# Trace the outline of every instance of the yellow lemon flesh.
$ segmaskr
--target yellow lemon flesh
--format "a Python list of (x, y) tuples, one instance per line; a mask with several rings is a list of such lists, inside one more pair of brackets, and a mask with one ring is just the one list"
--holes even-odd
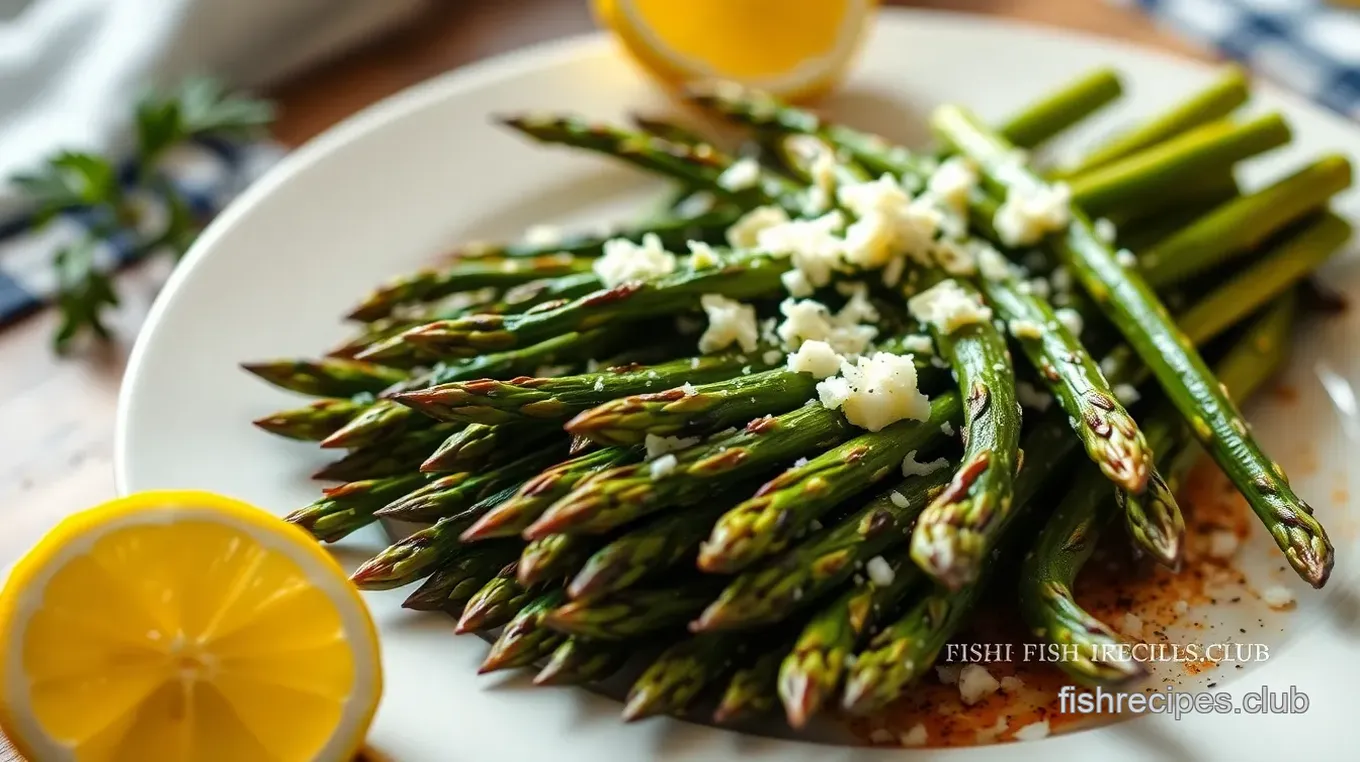
[(14, 568), (0, 596), (0, 724), (28, 759), (111, 762), (348, 761), (361, 746), (382, 689), (376, 630), (368, 613), (340, 566), (305, 533), (256, 508), (218, 495), (195, 492), (150, 492), (124, 498), (66, 519)]
[(791, 99), (811, 97), (831, 88), (846, 70), (873, 15), (878, 0), (685, 0), (594, 0), (597, 16), (647, 70), (671, 85), (714, 79), (732, 80)]

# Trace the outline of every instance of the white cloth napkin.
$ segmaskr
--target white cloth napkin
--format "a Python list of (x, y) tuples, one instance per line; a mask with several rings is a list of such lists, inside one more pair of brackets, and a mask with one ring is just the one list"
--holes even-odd
[[(110, 151), (124, 135), (136, 99), (149, 86), (175, 82), (187, 75), (208, 74), (240, 87), (262, 87), (339, 52), (413, 16), (427, 0), (0, 0), (0, 180), (28, 167), (58, 148)], [(0, 187), (0, 218), (13, 206), (12, 190)]]

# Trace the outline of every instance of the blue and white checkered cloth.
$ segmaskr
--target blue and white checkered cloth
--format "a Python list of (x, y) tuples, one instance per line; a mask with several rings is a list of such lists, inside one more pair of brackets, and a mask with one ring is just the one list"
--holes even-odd
[(1122, 5), (1135, 5), (1158, 21), (1246, 65), (1256, 73), (1300, 93), (1341, 114), (1360, 120), (1360, 11), (1322, 0), (1115, 0)]
[[(58, 249), (82, 236), (88, 223), (88, 215), (73, 213), (59, 217), (40, 229), (35, 229), (30, 218), (24, 215), (0, 219), (0, 327), (43, 306), (55, 296), (57, 284), (52, 258)], [(282, 156), (282, 149), (270, 143), (241, 145), (216, 141), (204, 141), (175, 149), (162, 165), (164, 173), (183, 195), (194, 215), (201, 219), (211, 218), (252, 181)], [(136, 236), (126, 235), (104, 243), (94, 255), (97, 266), (106, 271), (128, 264), (134, 253)], [(153, 208), (145, 216), (151, 221), (162, 216)]]

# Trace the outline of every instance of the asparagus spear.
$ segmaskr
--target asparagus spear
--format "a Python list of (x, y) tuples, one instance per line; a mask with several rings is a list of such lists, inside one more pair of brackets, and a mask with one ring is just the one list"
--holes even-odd
[(641, 517), (668, 508), (694, 503), (722, 490), (768, 470), (772, 466), (816, 450), (835, 445), (857, 432), (838, 412), (812, 404), (778, 417), (759, 418), (737, 432), (711, 437), (709, 441), (674, 453), (675, 466), (653, 478), (650, 463), (612, 468), (578, 485), (573, 491), (556, 503), (524, 533), (531, 538), (559, 532), (598, 534)]
[[(568, 585), (568, 594), (574, 600), (594, 599), (631, 587), (648, 576), (692, 558), (716, 518), (722, 516), (738, 499), (712, 500), (675, 513), (660, 516), (618, 537), (593, 554)], [(736, 495), (746, 494), (749, 490), (744, 487), (730, 491)]]
[(542, 592), (534, 586), (527, 587), (520, 584), (517, 579), (517, 562), (511, 562), (469, 599), (455, 628), (455, 632), (462, 633), (493, 629), (507, 623), (534, 598)]
[(714, 721), (721, 724), (730, 724), (767, 714), (778, 704), (777, 683), (780, 664), (791, 649), (792, 641), (786, 640), (765, 651), (748, 664), (736, 670), (731, 676), (715, 710)]
[(1046, 300), (1022, 289), (1014, 278), (998, 280), (981, 279), (980, 284), (989, 301), (1008, 322), (1013, 336), (1053, 393), (1063, 409), (1076, 422), (1075, 430), (1090, 457), (1111, 481), (1133, 494), (1142, 492), (1153, 467), (1152, 456), (1144, 437), (1079, 339), (1058, 317)]
[(467, 424), (443, 441), (419, 466), (420, 471), (428, 473), (441, 473), (484, 470), (505, 463), (521, 450), (539, 446), (550, 440), (561, 440), (560, 433), (554, 429), (536, 425), (508, 424), (495, 425), (477, 424)]
[[(1079, 659), (1060, 661), (1057, 665), (1080, 683), (1089, 685), (1119, 683), (1135, 678), (1146, 672), (1138, 662), (1117, 659), (1119, 637), (1075, 602), (1071, 590), (1077, 575), (1093, 551), (1102, 530), (1115, 515), (1116, 507), (1105, 487), (1085, 473), (1055, 510), (1023, 564), (1019, 589), (1022, 614), (1037, 637), (1078, 649)], [(1283, 363), (1295, 300), (1287, 295), (1252, 325), (1216, 369), (1233, 399), (1245, 399)], [(1176, 453), (1175, 438), (1184, 425), (1173, 407), (1153, 415), (1148, 428), (1150, 442), (1165, 454)], [(1163, 465), (1174, 459), (1163, 456)]]
[(735, 577), (690, 627), (697, 630), (746, 629), (756, 625), (784, 620), (800, 608), (817, 603), (822, 597), (847, 580), (872, 559), (895, 545), (906, 541), (908, 529), (924, 507), (950, 480), (950, 469), (940, 469), (930, 474), (910, 477), (893, 489), (878, 496), (834, 526), (811, 536), (782, 555)]
[(620, 640), (648, 634), (680, 625), (699, 612), (715, 592), (712, 584), (704, 581), (677, 587), (648, 589), (629, 589), (601, 599), (568, 602), (547, 614), (544, 620), (547, 626), (564, 634), (606, 640)]
[[(1237, 66), (1228, 66), (1211, 85), (1187, 100), (1179, 101), (1170, 109), (1115, 137), (1088, 153), (1077, 163), (1057, 174), (1059, 178), (1077, 176), (1161, 143), (1188, 130), (1217, 120), (1227, 116), (1248, 99), (1248, 85), (1245, 72)], [(1025, 145), (1011, 136), (1005, 136), (1016, 145)]]
[(520, 610), (504, 629), (479, 669), (479, 674), (500, 670), (526, 666), (551, 653), (566, 640), (565, 636), (544, 626), (548, 614), (566, 598), (562, 590), (551, 590), (537, 597)]
[[(744, 369), (768, 367), (762, 351), (749, 354), (735, 352), (691, 358), (686, 357), (647, 367), (619, 366), (592, 373), (550, 378), (519, 377), (508, 381), (482, 380), (446, 384), (396, 395), (396, 400), (429, 416), (442, 420), (500, 423), (525, 419), (540, 420), (565, 419), (591, 407), (621, 396), (677, 387), (683, 395), (688, 390), (682, 384), (722, 381), (740, 375)], [(782, 353), (769, 353), (772, 359), (783, 360)]]
[[(453, 516), (488, 497), (512, 485), (517, 486), (542, 469), (562, 459), (566, 448), (560, 445), (539, 449), (501, 466), (480, 473), (466, 472), (453, 473), (433, 480), (424, 486), (397, 499), (375, 512), (378, 517), (415, 522), (435, 521), (448, 516)], [(458, 528), (459, 534), (471, 521)]]
[(242, 363), (241, 368), (280, 388), (316, 397), (346, 397), (366, 393), (377, 393), (394, 384), (407, 378), (408, 374), (402, 370), (369, 363), (338, 358), (324, 358), (317, 360), (280, 360), (250, 363)]
[(622, 717), (629, 722), (664, 713), (678, 713), (690, 704), (704, 687), (719, 679), (746, 645), (745, 638), (725, 633), (699, 635), (683, 639), (662, 652), (633, 684), (625, 701)]
[(468, 548), (447, 561), (404, 601), (403, 607), (418, 611), (443, 611), (457, 616), (468, 599), (473, 595), (507, 563), (513, 559), (514, 547), (508, 544), (497, 544)]
[(538, 257), (503, 259), (489, 257), (457, 260), (444, 268), (425, 270), (391, 280), (370, 293), (347, 316), (352, 319), (366, 322), (388, 316), (397, 305), (440, 298), (458, 292), (490, 287), (505, 288), (544, 278), (577, 274), (591, 271), (592, 259), (561, 254), (553, 254)]
[(704, 295), (715, 294), (738, 300), (779, 294), (783, 288), (780, 276), (791, 267), (787, 259), (752, 255), (728, 256), (718, 267), (696, 271), (682, 271), (647, 282), (631, 281), (572, 301), (564, 305), (518, 315), (480, 315), (429, 324), (403, 334), (407, 341), (442, 356), (460, 357), (477, 355), (489, 351), (505, 351), (574, 331), (621, 324), (658, 316), (697, 311)]
[(778, 694), (783, 704), (788, 722), (793, 728), (802, 728), (838, 690), (845, 670), (854, 652), (876, 624), (923, 580), (923, 575), (910, 559), (899, 558), (889, 564), (893, 579), (882, 586), (872, 581), (852, 587), (820, 609), (801, 631), (789, 654), (781, 662), (777, 678)]
[(521, 552), (518, 575), (521, 584), (528, 585), (568, 576), (577, 571), (598, 545), (592, 538), (576, 535), (548, 535), (528, 543)]
[(683, 247), (686, 242), (692, 240), (721, 239), (723, 231), (744, 212), (740, 207), (725, 206), (720, 208), (707, 209), (696, 215), (669, 215), (614, 227), (607, 232), (569, 235), (552, 242), (521, 242), (505, 244), (479, 244), (469, 247), (454, 257), (486, 257), (536, 257), (559, 253), (571, 254), (580, 257), (600, 256), (606, 241), (623, 238), (638, 243), (647, 235), (656, 235), (667, 248)]
[(1221, 122), (1201, 126), (1139, 153), (1088, 172), (1070, 181), (1073, 200), (1091, 214), (1102, 214), (1136, 198), (1155, 196), (1167, 188), (1287, 143), (1292, 135), (1282, 115), (1270, 113), (1241, 124)]
[(518, 535), (554, 503), (569, 492), (584, 479), (606, 468), (641, 459), (643, 453), (637, 448), (606, 448), (586, 453), (545, 470), (525, 483), (513, 497), (479, 518), (463, 535), (465, 542), (494, 537)]
[[(1326, 583), (1334, 562), (1333, 549), (1322, 526), (1313, 518), (1311, 508), (1293, 492), (1278, 465), (1266, 457), (1242, 424), (1236, 408), (1222, 392), (1207, 365), (1175, 325), (1150, 288), (1137, 273), (1124, 269), (1113, 251), (1100, 240), (1085, 217), (1076, 211), (1065, 234), (1051, 238), (1051, 248), (1089, 293), (1108, 310), (1109, 316), (1151, 370), (1199, 439), (1246, 498), (1300, 576), (1317, 588)], [(938, 108), (933, 123), (945, 138), (981, 164), (993, 182), (1008, 187), (1016, 182), (1041, 182), (1010, 158), (1013, 149), (958, 107)]]
[(535, 685), (577, 685), (607, 678), (622, 668), (631, 655), (630, 651), (611, 641), (597, 641), (576, 637), (569, 637), (554, 650), (548, 662), (534, 678)]
[(1170, 187), (1160, 188), (1158, 192), (1124, 200), (1117, 208), (1103, 212), (1102, 216), (1117, 226), (1120, 231), (1162, 225), (1169, 219), (1188, 210), (1200, 212), (1185, 222), (1198, 220), (1203, 210), (1213, 209), (1240, 196), (1242, 190), (1230, 166), (1212, 171)]
[[(948, 488), (936, 496), (922, 513), (912, 533), (910, 556), (926, 573), (953, 590), (975, 579), (996, 541), (998, 530), (1012, 509), (1013, 478), (1016, 468), (1022, 415), (1015, 394), (1014, 373), (1006, 341), (985, 317), (981, 322), (966, 324), (949, 332), (932, 325), (936, 346), (956, 371), (960, 394), (965, 395), (963, 407), (965, 448), (962, 461)], [(971, 296), (976, 296), (975, 289), (956, 286)]]
[(1325, 205), (1327, 199), (1351, 184), (1351, 166), (1347, 158), (1331, 153), (1261, 190), (1219, 208), (1140, 255), (1140, 265), (1146, 269), (1145, 278), (1152, 288), (1161, 288), (1173, 282), (1182, 282), (1223, 262), (1228, 257), (1207, 257), (1194, 255), (1207, 249), (1238, 253), (1253, 250), (1277, 231)]
[(641, 130), (670, 143), (695, 146), (712, 142), (701, 133), (696, 131), (673, 120), (662, 117), (634, 113), (629, 115), (630, 120)]
[(1037, 146), (1082, 121), (1101, 108), (1122, 96), (1122, 86), (1115, 71), (1105, 68), (1094, 70), (1059, 89), (1047, 97), (1031, 103), (1021, 112), (1012, 116), (999, 130), (1016, 145), (1027, 148)]
[[(929, 448), (944, 437), (941, 427), (958, 419), (961, 406), (958, 394), (948, 393), (936, 397), (930, 404), (930, 416), (924, 421), (901, 421), (878, 431), (861, 434), (799, 466), (792, 467), (760, 488), (752, 497), (721, 516), (699, 551), (698, 565), (702, 570), (714, 573), (734, 573), (767, 556), (788, 547), (810, 523), (844, 501), (901, 468), (904, 459)], [(999, 342), (1004, 354), (1004, 339)]]
[[(572, 332), (514, 351), (486, 355), (436, 366), (428, 372), (412, 378), (388, 393), (393, 394), (445, 383), (482, 378), (505, 378), (533, 371), (540, 366), (587, 358), (611, 351), (626, 337), (625, 332), (604, 328), (581, 332)], [(410, 425), (430, 425), (429, 419), (389, 399), (379, 401), (344, 427), (322, 442), (321, 447), (356, 447), (381, 441), (405, 431)]]
[(340, 459), (329, 464), (313, 474), (313, 479), (339, 481), (353, 481), (399, 475), (416, 469), (444, 440), (452, 435), (461, 427), (457, 424), (441, 424), (436, 426), (417, 431), (390, 446), (380, 445), (355, 449)]
[(354, 482), (323, 490), (323, 496), (315, 502), (288, 515), (285, 520), (305, 529), (324, 542), (334, 542), (374, 521), (374, 515), (377, 510), (397, 498), (422, 487), (427, 482), (423, 474), (408, 474)]
[(304, 407), (277, 412), (255, 420), (253, 424), (264, 430), (282, 437), (303, 441), (320, 441), (328, 437), (348, 423), (372, 403), (372, 398), (367, 395), (361, 395), (348, 399), (323, 398), (314, 401)]
[[(940, 648), (956, 631), (971, 611), (996, 564), (990, 563), (983, 567), (981, 578), (956, 590), (937, 587), (910, 605), (902, 616), (871, 639), (866, 650), (859, 653), (848, 672), (842, 698), (842, 707), (856, 714), (880, 708), (897, 697), (905, 686), (932, 665)], [(1025, 436), (1024, 451), (1030, 455), (1016, 477), (1014, 495), (1016, 509), (1003, 516), (997, 535), (1002, 537), (1019, 516), (1030, 510), (1030, 503), (1041, 488), (1075, 449), (1075, 441), (1067, 430), (1064, 415), (1055, 412), (1046, 416)]]

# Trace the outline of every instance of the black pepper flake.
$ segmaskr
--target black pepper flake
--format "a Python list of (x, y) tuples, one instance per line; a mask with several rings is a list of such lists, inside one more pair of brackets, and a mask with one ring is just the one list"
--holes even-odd
[(1216, 682), (1211, 682), (1206, 686), (1209, 688), (1214, 688), (1218, 685), (1217, 684)]

